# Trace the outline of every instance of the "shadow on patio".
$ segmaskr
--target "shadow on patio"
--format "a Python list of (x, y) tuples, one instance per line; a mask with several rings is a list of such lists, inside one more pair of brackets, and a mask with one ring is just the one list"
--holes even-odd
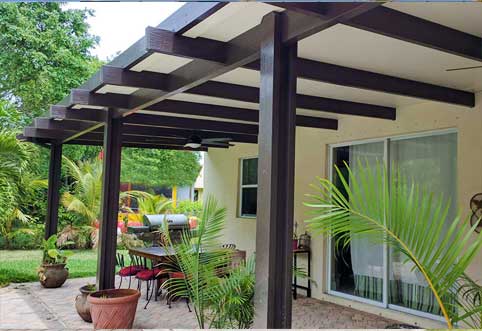
[[(69, 279), (60, 289), (43, 289), (38, 282), (18, 284), (13, 284), (0, 290), (0, 329), (19, 329), (45, 328), (52, 329), (66, 328), (73, 329), (92, 329), (92, 325), (81, 320), (76, 311), (74, 305), (75, 298), (78, 293), (78, 288), (86, 284), (95, 282), (95, 278), (83, 278), (79, 279)], [(330, 303), (308, 298), (301, 297), (293, 302), (293, 328), (383, 328), (396, 322), (374, 315)], [(136, 318), (133, 327), (139, 329), (157, 329), (161, 328), (192, 329), (198, 327), (193, 313), (189, 313), (184, 301), (174, 302), (171, 309), (169, 309), (164, 298), (156, 302), (152, 301), (145, 310), (145, 288), (138, 306)]]

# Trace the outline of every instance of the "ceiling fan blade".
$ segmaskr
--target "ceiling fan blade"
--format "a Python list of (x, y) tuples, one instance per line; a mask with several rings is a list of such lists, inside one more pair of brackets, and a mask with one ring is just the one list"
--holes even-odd
[(452, 68), (446, 69), (447, 72), (456, 71), (466, 70), (473, 69), (478, 69), (482, 68), (482, 64), (481, 66), (472, 66), (468, 67)]
[(202, 142), (205, 143), (212, 143), (210, 142), (219, 143), (226, 143), (232, 141), (232, 138), (223, 138), (219, 137), (221, 138), (210, 138), (202, 139)]

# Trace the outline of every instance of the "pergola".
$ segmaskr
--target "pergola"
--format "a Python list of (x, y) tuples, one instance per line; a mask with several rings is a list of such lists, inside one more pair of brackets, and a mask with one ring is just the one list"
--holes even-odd
[[(143, 37), (52, 108), (49, 115), (35, 120), (32, 126), (25, 128), (22, 139), (49, 146), (51, 151), (46, 229), (46, 236), (56, 233), (62, 144), (104, 145), (104, 174), (99, 244), (98, 285), (101, 289), (114, 287), (116, 238), (121, 156), (121, 147), (193, 150), (183, 146), (192, 134), (205, 138), (230, 138), (232, 143), (257, 143), (259, 147), (257, 232), (256, 237), (256, 328), (289, 328), (291, 324), (291, 301), (294, 171), (296, 126), (325, 130), (338, 130), (338, 120), (344, 116), (364, 116), (389, 121), (396, 120), (396, 105), (365, 101), (353, 91), (362, 91), (364, 99), (383, 100), (382, 96), (395, 96), (404, 100), (429, 100), (469, 108), (475, 105), (474, 87), (435, 83), (437, 76), (430, 82), (321, 61), (316, 55), (332, 45), (320, 43), (316, 36), (337, 24), (401, 41), (403, 46), (427, 49), (443, 56), (449, 56), (454, 66), (477, 66), (482, 60), (482, 37), (444, 25), (420, 15), (381, 3), (266, 3), (188, 3), (156, 27), (148, 27)], [(196, 150), (224, 147), (207, 143)]]

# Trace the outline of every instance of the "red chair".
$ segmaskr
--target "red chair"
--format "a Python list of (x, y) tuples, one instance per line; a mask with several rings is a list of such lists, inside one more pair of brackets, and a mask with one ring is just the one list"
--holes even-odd
[(137, 274), (139, 272), (145, 270), (145, 269), (138, 258), (134, 256), (130, 255), (130, 260), (131, 262), (129, 266), (126, 266), (125, 263), (124, 259), (124, 255), (120, 253), (116, 253), (116, 264), (121, 268), (118, 272), (118, 274), (121, 278), (120, 285), (119, 283), (119, 288), (121, 288), (122, 284), (124, 278), (127, 277), (129, 278), (129, 284), (128, 288), (130, 288), (131, 284), (131, 278)]
[(157, 301), (158, 294), (162, 294), (162, 290), (160, 288), (161, 283), (164, 278), (165, 280), (165, 274), (160, 273), (163, 270), (156, 265), (151, 268), (147, 268), (143, 270), (138, 272), (135, 276), (138, 281), (138, 290), (141, 291), (142, 286), (142, 282), (146, 282), (146, 298), (147, 302), (144, 308), (146, 309), (155, 291), (155, 301)]

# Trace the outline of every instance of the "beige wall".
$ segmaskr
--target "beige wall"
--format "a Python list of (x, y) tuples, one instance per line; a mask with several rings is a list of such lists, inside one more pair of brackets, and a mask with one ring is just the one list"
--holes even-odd
[[(297, 127), (295, 185), (295, 220), (299, 223), (298, 232), (302, 232), (303, 221), (307, 210), (302, 204), (305, 199), (304, 194), (310, 193), (310, 184), (315, 182), (315, 176), (326, 176), (327, 148), (329, 144), (372, 138), (376, 138), (450, 128), (458, 128), (458, 202), (463, 212), (468, 212), (469, 199), (476, 193), (482, 192), (482, 93), (477, 94), (476, 108), (470, 109), (431, 102), (397, 108), (397, 121), (392, 121), (355, 117), (344, 117), (339, 120), (339, 131), (332, 131)], [(228, 150), (212, 149), (206, 154), (204, 180), (205, 193), (213, 193), (228, 210), (226, 242), (234, 243), (241, 249), (247, 250), (250, 255), (255, 249), (255, 219), (237, 218), (237, 209), (239, 184), (239, 160), (243, 157), (257, 156), (257, 145), (247, 144), (238, 144)], [(312, 296), (327, 299), (323, 292), (325, 287), (324, 266), (324, 239), (313, 238), (312, 248), (313, 256), (312, 261), (313, 275), (318, 284)], [(470, 274), (481, 282), (482, 275), (482, 254), (479, 254), (469, 270)], [(424, 322), (410, 316), (408, 322)]]

